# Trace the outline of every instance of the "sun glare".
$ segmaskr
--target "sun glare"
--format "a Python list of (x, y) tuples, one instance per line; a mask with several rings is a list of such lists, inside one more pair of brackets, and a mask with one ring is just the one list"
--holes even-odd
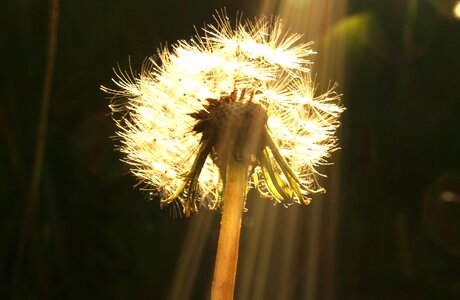
[(460, 19), (460, 1), (457, 1), (453, 9), (453, 14), (456, 18)]

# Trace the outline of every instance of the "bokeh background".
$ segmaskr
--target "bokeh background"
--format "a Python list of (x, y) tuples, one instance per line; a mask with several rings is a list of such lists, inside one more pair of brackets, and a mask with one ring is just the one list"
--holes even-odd
[(310, 206), (284, 208), (250, 195), (243, 221), (235, 299), (460, 299), (460, 11), (455, 13), (456, 0), (286, 0), (150, 1), (142, 0), (56, 1), (16, 0), (4, 4), (1, 11), (0, 138), (0, 299), (205, 299), (209, 298), (220, 213), (201, 210), (200, 214), (188, 219), (173, 219), (167, 209), (161, 210), (157, 199), (132, 187), (136, 182), (114, 148), (114, 127), (108, 107), (109, 97), (100, 91), (100, 85), (112, 87), (113, 67), (140, 69), (144, 58), (155, 53), (157, 47), (194, 34), (194, 27), (211, 21), (215, 10), (225, 7), (231, 19), (240, 11), (249, 19), (262, 14), (280, 14), (292, 31), (304, 33), (305, 41), (314, 40), (318, 93), (336, 80), (346, 108), (339, 133), (341, 149), (332, 156), (335, 164), (323, 168), (328, 194), (316, 197)]

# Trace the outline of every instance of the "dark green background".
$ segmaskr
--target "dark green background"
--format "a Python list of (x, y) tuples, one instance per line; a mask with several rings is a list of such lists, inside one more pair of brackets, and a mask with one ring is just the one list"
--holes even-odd
[[(144, 58), (153, 54), (160, 44), (190, 37), (194, 32), (193, 27), (211, 21), (214, 10), (225, 6), (231, 18), (240, 9), (249, 17), (255, 16), (258, 2), (232, 1), (61, 1), (56, 62), (49, 112), (44, 163), (39, 195), (31, 217), (31, 233), (27, 241), (21, 268), (17, 269), (17, 251), (24, 219), (24, 210), (32, 176), (46, 59), (49, 1), (15, 0), (3, 5), (1, 12), (0, 147), (0, 299), (35, 299), (165, 299), (190, 219), (173, 220), (167, 210), (160, 211), (158, 200), (148, 201), (146, 195), (132, 187), (135, 183), (119, 153), (114, 151), (114, 125), (109, 114), (107, 97), (99, 89), (100, 85), (112, 86), (113, 68), (117, 63), (127, 69), (129, 56), (134, 70), (139, 70)], [(397, 1), (366, 1), (350, 0), (349, 15), (329, 36), (343, 38), (345, 42), (345, 76), (340, 88), (347, 111), (342, 118), (339, 211), (334, 287), (336, 299), (460, 299), (460, 123), (460, 22), (443, 13), (432, 1), (419, 1), (414, 22), (407, 22), (407, 9)], [(217, 238), (218, 214), (213, 213), (214, 227), (194, 285), (193, 299), (202, 299), (208, 293)], [(445, 202), (442, 197), (446, 191), (456, 195), (456, 202)], [(369, 30), (366, 38), (358, 33), (364, 28)], [(297, 285), (309, 279), (300, 274)], [(404, 32), (410, 30), (410, 39)]]

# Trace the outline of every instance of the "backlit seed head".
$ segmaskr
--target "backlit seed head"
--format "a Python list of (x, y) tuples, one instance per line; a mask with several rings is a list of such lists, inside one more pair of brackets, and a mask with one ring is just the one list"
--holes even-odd
[(322, 191), (317, 182), (317, 167), (326, 162), (331, 152), (337, 149), (337, 142), (334, 136), (343, 107), (339, 106), (339, 98), (332, 88), (321, 95), (314, 95), (314, 85), (309, 72), (309, 56), (314, 53), (310, 48), (310, 43), (301, 43), (299, 34), (289, 34), (283, 31), (281, 19), (269, 20), (262, 17), (254, 22), (237, 20), (233, 27), (224, 12), (215, 15), (216, 25), (206, 25), (201, 32), (189, 40), (180, 40), (167, 49), (158, 50), (158, 56), (147, 60), (140, 74), (134, 75), (124, 72), (118, 72), (115, 82), (120, 89), (102, 89), (114, 95), (110, 106), (117, 126), (121, 152), (125, 153), (125, 161), (132, 165), (132, 172), (144, 185), (145, 189), (158, 191), (163, 204), (179, 204), (187, 216), (197, 211), (197, 202), (212, 209), (221, 206), (222, 172), (230, 155), (236, 159), (250, 164), (248, 187), (257, 188), (263, 196), (287, 205), (294, 202), (308, 203), (310, 193)]

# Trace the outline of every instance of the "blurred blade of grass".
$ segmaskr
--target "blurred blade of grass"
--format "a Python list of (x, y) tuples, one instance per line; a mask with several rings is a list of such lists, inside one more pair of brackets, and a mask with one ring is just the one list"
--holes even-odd
[(22, 230), (20, 235), (15, 264), (13, 268), (12, 275), (11, 295), (13, 300), (17, 295), (25, 251), (34, 215), (33, 213), (36, 206), (41, 178), (46, 142), (46, 134), (48, 122), (48, 117), (50, 98), (53, 80), (56, 55), (57, 40), (59, 17), (59, 0), (50, 0), (48, 31), (48, 41), (45, 72), (41, 102), (40, 117), (38, 126), (37, 139), (35, 151), (35, 159), (32, 174), (31, 184), (27, 196), (25, 204), (22, 225)]

